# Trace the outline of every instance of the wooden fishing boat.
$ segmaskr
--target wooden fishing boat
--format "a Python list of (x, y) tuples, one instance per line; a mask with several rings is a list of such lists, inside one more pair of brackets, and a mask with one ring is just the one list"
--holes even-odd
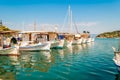
[(82, 39), (80, 34), (76, 34), (72, 44), (74, 45), (77, 44), (81, 44), (82, 43)]
[(31, 51), (42, 50), (46, 50), (44, 51), (49, 50), (50, 50), (51, 43), (48, 41), (47, 42), (48, 36), (49, 35), (45, 32), (41, 31), (25, 31), (20, 33), (22, 37), (20, 37), (24, 40), (23, 41), (19, 43), (21, 44), (19, 47), (19, 51)]
[(54, 49), (62, 49), (64, 45), (64, 36), (59, 34), (60, 33), (54, 32), (48, 32), (48, 35), (49, 39), (48, 39), (51, 44), (51, 47), (49, 48)]
[[(19, 55), (17, 47), (14, 45), (14, 43), (11, 43), (11, 40), (13, 39), (7, 36), (8, 34), (9, 36), (13, 36), (17, 34), (17, 31), (2, 31), (0, 32), (0, 55)], [(13, 34), (15, 34), (13, 35)], [(6, 35), (6, 36), (5, 36)], [(7, 36), (7, 37), (6, 36)]]
[(51, 41), (51, 47), (49, 48), (54, 49), (62, 49), (64, 45), (64, 40), (59, 40), (55, 41)]
[(72, 46), (73, 38), (74, 40), (74, 35), (69, 33), (62, 33), (63, 36), (64, 34), (64, 47), (68, 47), (68, 48)]

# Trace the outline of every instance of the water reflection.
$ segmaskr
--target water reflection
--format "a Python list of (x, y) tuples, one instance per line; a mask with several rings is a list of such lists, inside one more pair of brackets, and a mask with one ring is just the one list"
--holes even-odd
[(114, 76), (116, 77), (115, 80), (120, 80), (120, 72), (117, 72), (119, 73)]
[(64, 49), (64, 53), (72, 54), (73, 52), (73, 46), (70, 46)]
[(87, 43), (88, 48), (89, 47), (93, 47), (94, 46), (94, 42), (90, 42), (92, 43)]
[(9, 80), (7, 79), (12, 80), (16, 80), (16, 77), (15, 77), (18, 72), (18, 68), (19, 70), (18, 66), (19, 68), (18, 56), (0, 56), (0, 79), (3, 80)]
[[(27, 71), (31, 72), (38, 71), (43, 72), (47, 72), (49, 69), (51, 65), (50, 63), (52, 62), (51, 57), (51, 55), (49, 51), (44, 51), (40, 52), (29, 52), (21, 53), (20, 59), (21, 67), (22, 68), (24, 72), (29, 72)], [(27, 69), (30, 68), (29, 70)]]
[[(55, 67), (54, 68), (53, 70), (56, 70), (56, 72), (60, 72), (63, 73), (68, 74), (67, 72), (73, 71), (71, 69), (75, 67), (73, 67), (71, 68), (72, 65), (75, 64), (74, 62), (78, 63), (82, 60), (79, 60), (82, 55), (83, 54), (79, 54), (77, 53), (83, 52), (85, 55), (85, 51), (90, 50), (86, 48), (90, 48), (95, 44), (91, 43), (90, 44), (74, 45), (73, 45), (70, 47), (64, 49), (60, 49), (54, 50), (56, 49), (51, 50), (51, 52), (47, 51), (37, 52), (20, 52), (20, 56), (0, 56), (0, 79), (5, 80), (9, 78), (9, 80), (12, 79), (10, 80), (15, 80), (20, 78), (23, 79), (21, 78), (26, 78), (26, 76), (36, 76), (36, 73), (43, 76), (44, 74), (42, 73), (46, 73), (48, 74), (50, 72), (51, 68)], [(58, 70), (58, 68), (59, 66), (60, 70)], [(120, 80), (118, 79), (116, 78), (116, 80)], [(56, 65), (60, 65), (58, 66)], [(54, 76), (54, 73), (53, 74)]]
[(58, 50), (53, 49), (52, 51), (51, 49), (51, 53), (53, 57), (51, 58), (55, 61), (53, 62), (56, 63), (59, 61), (64, 61), (64, 53), (63, 49), (56, 49)]
[(82, 45), (74, 45), (72, 46), (73, 52), (73, 54), (75, 54), (79, 53), (82, 49)]

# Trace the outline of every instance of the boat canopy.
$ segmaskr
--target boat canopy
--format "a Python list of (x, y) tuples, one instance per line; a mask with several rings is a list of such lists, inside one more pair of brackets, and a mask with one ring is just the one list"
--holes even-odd
[(58, 35), (58, 39), (64, 39), (64, 35)]

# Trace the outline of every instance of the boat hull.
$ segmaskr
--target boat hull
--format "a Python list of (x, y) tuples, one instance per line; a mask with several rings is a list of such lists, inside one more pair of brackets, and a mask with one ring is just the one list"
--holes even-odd
[(20, 46), (19, 48), (19, 51), (40, 51), (38, 50), (43, 51), (49, 51), (50, 49), (50, 45), (52, 44), (48, 43), (42, 43), (40, 44), (34, 44), (30, 45), (26, 46), (28, 45), (24, 46)]
[(88, 43), (92, 42), (92, 38), (87, 38), (87, 43)]
[(66, 40), (64, 44), (64, 47), (69, 47), (67, 48), (71, 47), (73, 42), (71, 41)]
[(93, 37), (91, 41), (94, 42), (95, 40)]
[(62, 49), (64, 45), (64, 40), (58, 40), (60, 41), (51, 42), (51, 47), (49, 48), (54, 49)]
[(16, 47), (9, 47), (11, 48), (0, 49), (0, 55), (19, 55), (18, 51)]
[(114, 51), (114, 56), (113, 60), (118, 69), (119, 72), (120, 70), (120, 51)]
[(80, 44), (82, 43), (82, 39), (77, 39), (79, 40), (73, 40), (73, 44), (72, 42), (73, 45)]
[(83, 44), (87, 43), (87, 39), (83, 38), (82, 44), (83, 42)]

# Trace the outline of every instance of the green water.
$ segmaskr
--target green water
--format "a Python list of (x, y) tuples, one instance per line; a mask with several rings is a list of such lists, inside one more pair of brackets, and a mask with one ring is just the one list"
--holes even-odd
[(0, 56), (0, 80), (120, 80), (120, 74), (119, 74), (115, 65), (112, 59), (114, 55), (113, 56), (113, 51), (111, 47), (113, 46), (117, 47), (118, 43), (117, 45), (118, 40), (116, 39), (96, 39), (95, 42), (89, 43), (90, 44), (75, 45), (69, 48), (62, 49), (56, 50), (55, 49), (50, 51), (51, 52), (27, 52), (21, 53), (21, 55), (17, 57), (18, 56)]

